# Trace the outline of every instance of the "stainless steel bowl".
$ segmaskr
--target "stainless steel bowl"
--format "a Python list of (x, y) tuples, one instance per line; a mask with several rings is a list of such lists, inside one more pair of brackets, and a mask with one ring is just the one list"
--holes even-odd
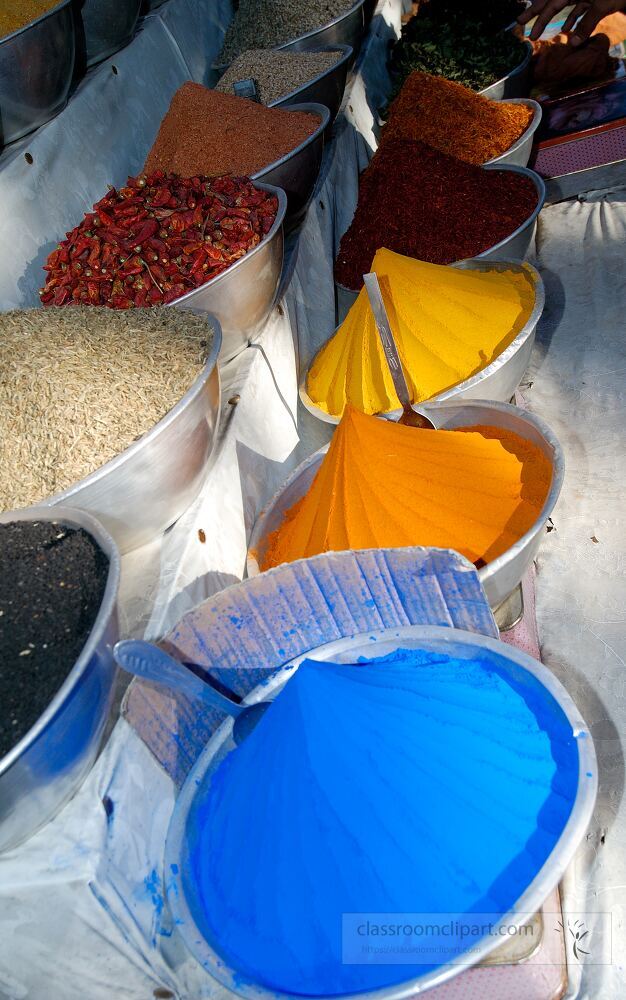
[(98, 63), (127, 45), (134, 36), (141, 8), (142, 0), (85, 0), (80, 10), (85, 36), (86, 64), (88, 68)]
[[(539, 447), (550, 461), (552, 468), (552, 480), (543, 508), (533, 527), (506, 552), (478, 571), (491, 607), (495, 608), (505, 600), (520, 582), (537, 553), (545, 528), (545, 524), (556, 504), (561, 490), (564, 472), (564, 462), (562, 450), (557, 438), (546, 424), (535, 415), (510, 404), (477, 400), (468, 400), (461, 402), (431, 402), (415, 407), (428, 415), (438, 429), (451, 429), (482, 425), (506, 428)], [(257, 554), (262, 558), (268, 536), (281, 525), (287, 511), (306, 494), (328, 449), (328, 445), (311, 455), (297, 468), (259, 516), (254, 526), (250, 540), (247, 559), (247, 572), (250, 577), (260, 572)]]
[(75, 35), (72, 0), (62, 0), (56, 6), (19, 30), (0, 40), (0, 146), (16, 141), (51, 119), (65, 107), (73, 73), (75, 57)]
[(342, 103), (345, 89), (348, 70), (354, 52), (350, 46), (337, 44), (333, 47), (316, 49), (311, 51), (322, 52), (338, 51), (342, 53), (341, 58), (332, 66), (295, 90), (284, 96), (270, 103), (269, 107), (285, 107), (301, 103), (312, 102), (326, 106), (330, 113), (330, 125), (335, 120)]
[[(488, 654), (517, 681), (523, 682), (525, 673), (537, 679), (568, 719), (578, 750), (578, 783), (572, 810), (550, 855), (528, 885), (509, 913), (503, 916), (498, 926), (502, 928), (521, 927), (539, 909), (562, 878), (587, 830), (593, 814), (598, 784), (597, 758), (589, 729), (570, 695), (549, 669), (523, 652), (494, 638), (447, 627), (410, 625), (397, 629), (384, 629), (337, 640), (307, 652), (289, 662), (245, 697), (245, 705), (275, 699), (303, 659), (353, 663), (361, 657), (386, 656), (400, 649), (412, 648), (431, 651), (464, 660), (471, 660)], [(253, 1000), (297, 1000), (293, 995), (255, 984), (227, 964), (203, 935), (198, 917), (198, 900), (190, 877), (189, 834), (197, 820), (193, 813), (196, 795), (209, 784), (216, 769), (235, 747), (232, 736), (233, 722), (229, 717), (220, 726), (208, 742), (186, 780), (177, 799), (166, 839), (164, 864), (167, 898), (178, 930), (187, 948), (205, 970), (235, 994)], [(476, 943), (466, 962), (450, 964), (426, 971), (418, 978), (374, 991), (352, 994), (348, 1000), (408, 1000), (450, 979), (483, 960), (497, 948), (503, 938), (491, 933)]]
[(276, 196), (278, 203), (277, 215), (270, 231), (258, 245), (220, 274), (203, 285), (170, 303), (173, 307), (186, 309), (216, 317), (221, 327), (222, 345), (219, 360), (222, 364), (232, 359), (247, 347), (251, 338), (266, 321), (275, 303), (282, 271), (284, 247), (283, 224), (287, 208), (287, 197), (281, 189), (256, 181), (255, 186)]
[(321, 47), (332, 47), (338, 44), (350, 46), (353, 50), (352, 62), (359, 52), (365, 30), (364, 6), (365, 0), (360, 0), (353, 7), (330, 22), (323, 26), (276, 47), (280, 49), (296, 51), (305, 51)]
[[(450, 388), (430, 398), (427, 402), (432, 402), (456, 399), (472, 399), (508, 401), (516, 390), (528, 366), (535, 338), (535, 331), (545, 305), (545, 291), (542, 279), (536, 269), (529, 264), (515, 261), (485, 261), (470, 259), (450, 266), (460, 269), (486, 272), (493, 271), (503, 272), (510, 271), (524, 274), (533, 289), (535, 299), (533, 308), (526, 322), (515, 338), (501, 354), (481, 371)], [(306, 389), (308, 372), (316, 360), (317, 354), (310, 364), (299, 386), (299, 394), (305, 408), (315, 417), (326, 423), (337, 424), (340, 418), (327, 414), (309, 396)], [(392, 411), (389, 417), (398, 418), (401, 411)]]
[(215, 329), (212, 347), (204, 369), (184, 396), (153, 428), (116, 457), (71, 487), (43, 502), (44, 507), (69, 506), (85, 510), (97, 517), (111, 534), (123, 554), (152, 540), (177, 520), (198, 494), (204, 482), (217, 436), (220, 404), (220, 386), (217, 362), (221, 341), (219, 322), (214, 318), (209, 318)]
[(483, 96), (493, 100), (527, 97), (531, 88), (531, 61), (533, 53), (533, 46), (529, 41), (525, 41), (526, 54), (521, 63), (505, 76), (479, 92)]
[(113, 700), (116, 671), (112, 650), (119, 636), (117, 613), (117, 597), (120, 573), (120, 557), (114, 541), (98, 522), (86, 512), (62, 506), (52, 510), (48, 507), (0, 513), (0, 524), (15, 521), (58, 521), (75, 528), (82, 528), (92, 536), (109, 560), (109, 573), (103, 600), (89, 637), (75, 664), (57, 693), (36, 723), (0, 761), (0, 852), (13, 848), (27, 839), (53, 817), (77, 790), (95, 761)]
[(288, 106), (284, 111), (293, 112), (304, 112), (315, 115), (321, 120), (313, 133), (301, 143), (280, 159), (251, 175), (251, 179), (281, 188), (287, 196), (287, 204), (286, 225), (294, 225), (305, 211), (319, 175), (324, 147), (324, 135), (330, 121), (330, 110), (321, 104), (313, 103), (299, 103)]
[(488, 161), (486, 165), (510, 165), (527, 166), (531, 154), (535, 134), (541, 122), (542, 116), (542, 109), (540, 104), (533, 100), (525, 98), (508, 99), (505, 103), (525, 106), (531, 109), (534, 115), (528, 127), (515, 143), (503, 154)]
[(537, 190), (537, 203), (536, 207), (527, 220), (518, 227), (515, 231), (488, 250), (476, 255), (476, 259), (504, 258), (521, 260), (525, 258), (535, 234), (538, 216), (545, 202), (546, 190), (544, 181), (538, 174), (524, 166), (489, 164), (482, 169), (515, 172), (529, 178), (534, 184)]

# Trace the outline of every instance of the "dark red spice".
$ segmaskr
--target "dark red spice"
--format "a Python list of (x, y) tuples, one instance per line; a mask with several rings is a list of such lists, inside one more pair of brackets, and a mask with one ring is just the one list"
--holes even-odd
[(215, 277), (256, 246), (272, 227), (278, 208), (276, 197), (256, 188), (248, 178), (226, 176), (217, 178), (195, 177), (186, 179), (156, 170), (152, 175), (128, 179), (127, 186), (117, 190), (112, 187), (49, 257), (44, 269), (49, 273), (40, 295), (43, 304), (58, 306), (74, 304), (105, 306), (116, 308), (147, 307), (171, 302)]
[(530, 179), (512, 172), (488, 170), (466, 163), (432, 148), (421, 141), (390, 139), (381, 147), (360, 179), (358, 204), (352, 223), (342, 239), (335, 267), (335, 280), (351, 289), (361, 289), (363, 274), (369, 271), (375, 252), (382, 247), (422, 260), (439, 264), (447, 264), (477, 255), (507, 237), (531, 215), (537, 204), (537, 190)]

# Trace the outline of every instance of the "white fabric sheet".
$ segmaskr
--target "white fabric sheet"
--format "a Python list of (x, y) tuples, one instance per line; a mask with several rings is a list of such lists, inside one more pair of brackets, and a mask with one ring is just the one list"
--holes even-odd
[[(564, 446), (566, 470), (563, 492), (553, 518), (555, 530), (547, 534), (539, 554), (536, 597), (542, 657), (568, 689), (590, 726), (599, 760), (599, 797), (589, 834), (565, 880), (564, 905), (567, 912), (585, 915), (589, 955), (580, 963), (570, 954), (570, 995), (592, 1000), (615, 1000), (626, 995), (626, 807), (623, 800), (626, 721), (626, 605), (624, 528), (626, 361), (624, 330), (626, 311), (626, 188), (587, 202), (571, 201), (547, 208), (541, 213), (537, 243), (537, 261), (546, 285), (546, 309), (527, 378), (530, 388), (525, 391), (531, 407), (549, 423)], [(611, 937), (611, 963), (599, 941)]]

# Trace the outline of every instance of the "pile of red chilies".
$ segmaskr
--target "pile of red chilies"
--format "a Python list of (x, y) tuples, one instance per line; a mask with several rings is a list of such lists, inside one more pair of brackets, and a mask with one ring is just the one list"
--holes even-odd
[(40, 293), (43, 305), (58, 306), (76, 304), (98, 305), (121, 309), (152, 306), (171, 302), (215, 277), (256, 246), (272, 227), (277, 213), (277, 197), (254, 187), (250, 179), (227, 176), (212, 178), (196, 177), (187, 179), (157, 171), (151, 175), (128, 179), (127, 187), (112, 189), (49, 256), (45, 269), (48, 273), (45, 286)]

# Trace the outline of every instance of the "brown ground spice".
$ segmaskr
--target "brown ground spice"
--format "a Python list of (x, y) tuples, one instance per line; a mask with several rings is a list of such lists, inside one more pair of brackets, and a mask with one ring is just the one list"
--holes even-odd
[(188, 81), (175, 94), (145, 164), (145, 172), (149, 174), (158, 169), (188, 177), (199, 175), (212, 177), (227, 174), (238, 176), (251, 175), (273, 163), (299, 145), (319, 127), (319, 116), (307, 113), (268, 108), (252, 101), (206, 88)]
[(423, 141), (435, 149), (476, 165), (480, 165), (506, 152), (528, 128), (533, 115), (531, 109), (523, 105), (491, 101), (460, 84), (443, 78), (420, 72), (413, 72), (407, 78), (398, 95), (389, 108), (388, 121), (382, 131), (381, 145), (393, 138)]

